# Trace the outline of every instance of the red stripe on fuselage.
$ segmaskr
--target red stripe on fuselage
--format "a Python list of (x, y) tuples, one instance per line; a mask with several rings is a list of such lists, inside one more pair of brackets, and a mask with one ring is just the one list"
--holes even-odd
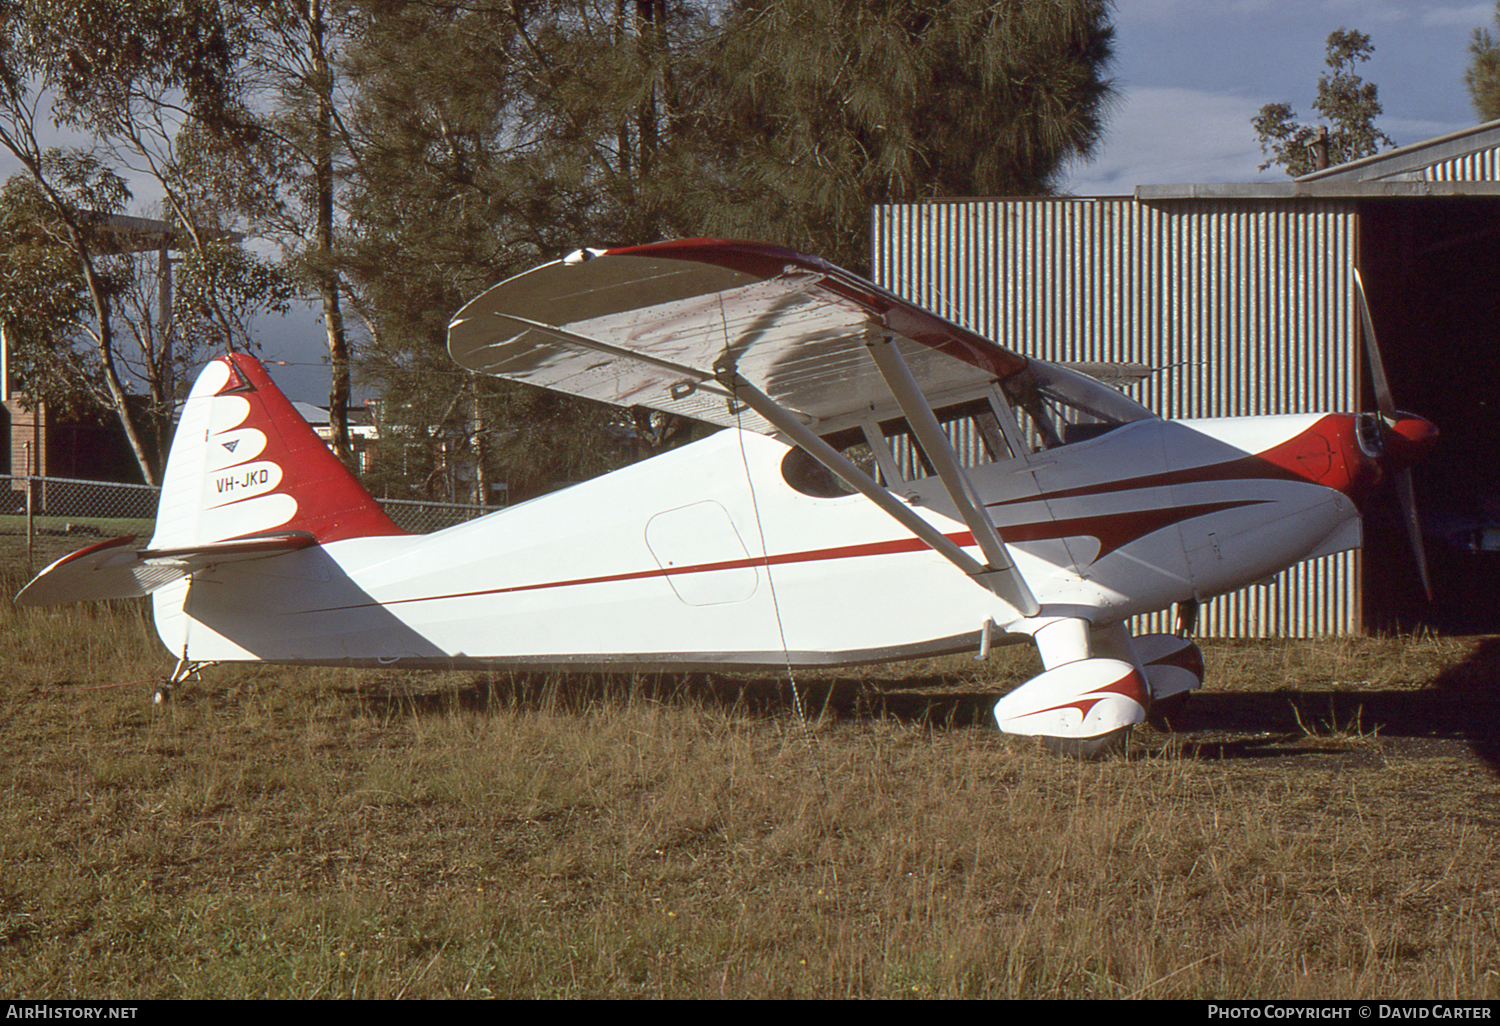
[[(1275, 480), (1313, 482), (1345, 492), (1360, 486), (1363, 466), (1350, 470), (1345, 456), (1353, 442), (1354, 418), (1342, 415), (1327, 415), (1299, 434), (1257, 455), (1191, 468), (1067, 489), (987, 504), (988, 509), (1023, 503), (1097, 495), (1202, 482), (1241, 480)], [(922, 540), (909, 538), (722, 561), (667, 569), (659, 568), (444, 594), (406, 598), (304, 611), (325, 612), (367, 607), (507, 594), (564, 587), (623, 582), (676, 575), (908, 553), (929, 548)], [(1095, 561), (1148, 534), (1194, 518), (1268, 500), (1246, 499), (1127, 511), (996, 526), (1007, 544), (1087, 535), (1101, 544)], [(976, 544), (970, 531), (946, 535), (961, 547)]]
[(1094, 562), (1121, 547), (1156, 531), (1197, 517), (1267, 501), (1251, 499), (1196, 504), (1145, 510), (1136, 510), (1068, 519), (1059, 519), (1033, 525), (1008, 525), (999, 529), (1006, 543), (1078, 536), (1088, 536), (1099, 540), (1100, 548)]
[(1298, 434), (1260, 453), (1222, 462), (1058, 490), (1034, 496), (1026, 496), (985, 504), (988, 509), (1030, 502), (1058, 500), (1153, 488), (1236, 480), (1273, 480), (1314, 483), (1352, 495), (1369, 483), (1369, 473), (1362, 461), (1351, 468), (1348, 452), (1358, 452), (1354, 434), (1354, 420), (1350, 415), (1330, 414), (1323, 417)]
[[(751, 557), (665, 569), (661, 568), (590, 577), (541, 582), (465, 592), (423, 596), (300, 611), (305, 612), (327, 612), (381, 605), (391, 605), (516, 593), (545, 589), (621, 582), (694, 573), (701, 573), (803, 562), (885, 555), (917, 551), (928, 548), (925, 542), (914, 537), (902, 539), (763, 557)], [(960, 545), (974, 545), (971, 532), (948, 534), (949, 539)]]
[(1204, 482), (1239, 480), (1267, 480), (1306, 481), (1307, 478), (1279, 466), (1263, 462), (1259, 457), (1248, 456), (1240, 459), (1185, 470), (1171, 471), (1047, 492), (1034, 496), (1025, 496), (986, 504), (986, 508), (995, 508), (1029, 502), (1057, 500)]
[[(622, 582), (680, 575), (915, 552), (930, 548), (915, 536), (868, 543), (705, 563), (667, 569), (659, 568), (436, 595), (414, 597), (299, 611), (319, 612), (517, 593), (546, 589)], [(1091, 517), (1003, 526), (1001, 535), (1007, 542), (1030, 541), (1085, 535), (1096, 538), (1101, 544), (1097, 559), (1134, 540), (1188, 519), (1263, 501), (1241, 500), (1105, 514)], [(972, 533), (965, 531), (945, 535), (957, 545), (975, 546)]]

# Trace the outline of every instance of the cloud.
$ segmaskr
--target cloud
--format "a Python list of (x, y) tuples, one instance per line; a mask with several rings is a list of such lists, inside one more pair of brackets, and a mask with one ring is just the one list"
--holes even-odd
[(1470, 3), (1458, 5), (1422, 5), (1417, 13), (1416, 22), (1424, 28), (1458, 28), (1466, 31), (1479, 26), (1494, 26), (1495, 6), (1491, 1), (1485, 3)]
[(1402, 0), (1322, 0), (1324, 2), (1301, 5), (1300, 13), (1327, 19), (1341, 19), (1346, 27), (1368, 31), (1368, 27), (1408, 24), (1426, 28), (1470, 28), (1491, 21), (1494, 9), (1493, 2), (1437, 2), (1413, 3)]
[[(1128, 20), (1141, 23), (1152, 22), (1163, 22), (1176, 23), (1185, 20), (1200, 20), (1205, 12), (1205, 6), (1201, 0), (1132, 0), (1127, 10), (1120, 10), (1116, 20)], [(1252, 17), (1279, 11), (1284, 5), (1273, 0), (1222, 0), (1211, 8), (1216, 19), (1231, 19), (1248, 16)]]
[(1279, 170), (1258, 171), (1264, 159), (1250, 123), (1264, 100), (1207, 91), (1165, 87), (1141, 87), (1129, 90), (1115, 115), (1098, 160), (1072, 168), (1064, 189), (1079, 195), (1129, 194), (1136, 185), (1196, 182), (1256, 181), (1283, 177)]

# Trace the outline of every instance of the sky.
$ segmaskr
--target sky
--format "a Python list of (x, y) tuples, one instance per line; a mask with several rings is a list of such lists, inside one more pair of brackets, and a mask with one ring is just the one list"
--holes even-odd
[(1324, 72), (1325, 40), (1334, 29), (1357, 30), (1372, 37), (1374, 55), (1357, 73), (1377, 85), (1384, 112), (1377, 124), (1401, 146), (1468, 127), (1478, 122), (1462, 80), (1473, 30), (1483, 25), (1495, 31), (1495, 3), (1455, 0), (1117, 0), (1115, 63), (1112, 73), (1121, 98), (1095, 160), (1071, 168), (1063, 189), (1080, 196), (1129, 194), (1136, 185), (1286, 180), (1281, 169), (1257, 170), (1264, 161), (1250, 121), (1269, 102), (1289, 102), (1299, 120), (1310, 121), (1318, 76)]
[[(1377, 125), (1402, 146), (1471, 126), (1477, 122), (1462, 81), (1472, 31), (1481, 25), (1495, 30), (1495, 5), (1489, 0), (1117, 0), (1114, 80), (1120, 96), (1095, 159), (1070, 167), (1062, 190), (1080, 196), (1130, 194), (1137, 185), (1285, 180), (1280, 169), (1257, 170), (1264, 160), (1250, 123), (1262, 104), (1289, 102), (1300, 120), (1309, 120), (1329, 33), (1342, 27), (1371, 35), (1376, 53), (1358, 72), (1376, 85), (1385, 111)], [(271, 371), (291, 398), (326, 405), (327, 375), (320, 358), (325, 346), (320, 322), (311, 309), (300, 309), (286, 318), (263, 319), (257, 327), (263, 358), (278, 362)], [(18, 169), (0, 158), (0, 177)]]

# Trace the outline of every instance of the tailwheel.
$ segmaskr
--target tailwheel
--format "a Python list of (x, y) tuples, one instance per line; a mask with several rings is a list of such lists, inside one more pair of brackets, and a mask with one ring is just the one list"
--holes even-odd
[(1091, 738), (1073, 738), (1039, 735), (1044, 747), (1052, 754), (1081, 761), (1094, 761), (1124, 756), (1132, 727), (1128, 725)]
[(153, 705), (160, 707), (170, 703), (173, 697), (175, 687), (184, 683), (189, 679), (201, 682), (201, 669), (215, 664), (211, 662), (203, 662), (191, 660), (184, 654), (178, 661), (169, 678), (160, 684), (153, 695)]

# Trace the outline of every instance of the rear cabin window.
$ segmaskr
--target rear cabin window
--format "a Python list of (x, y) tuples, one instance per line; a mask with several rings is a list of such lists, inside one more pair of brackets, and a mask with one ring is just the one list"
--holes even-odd
[[(960, 465), (969, 469), (1012, 456), (988, 399), (980, 398), (959, 404), (940, 408), (934, 411), (937, 420)], [(930, 460), (904, 418), (895, 418), (881, 423), (880, 427), (904, 480), (912, 481), (935, 474)]]
[[(801, 447), (794, 447), (784, 457), (781, 464), (782, 474), (788, 485), (802, 494), (817, 498), (837, 498), (857, 493), (855, 489), (825, 467)], [(856, 427), (823, 437), (825, 441), (866, 474), (880, 483), (884, 483), (873, 453), (862, 431)]]

